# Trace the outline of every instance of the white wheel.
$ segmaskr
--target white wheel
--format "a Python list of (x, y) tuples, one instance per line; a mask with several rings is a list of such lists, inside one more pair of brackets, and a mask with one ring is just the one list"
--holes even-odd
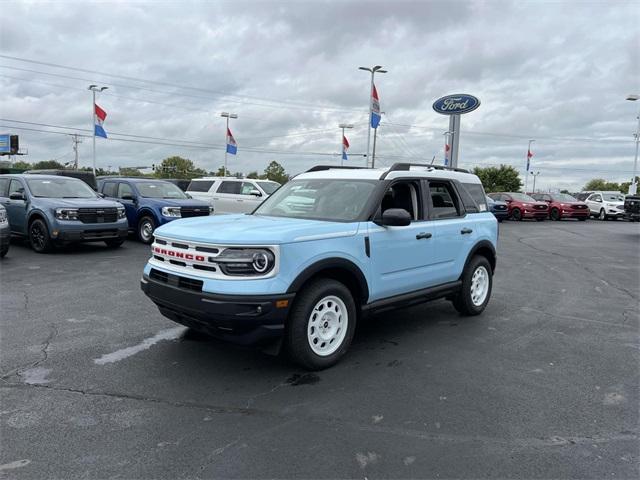
[(487, 270), (483, 265), (479, 265), (473, 272), (471, 280), (471, 300), (474, 306), (479, 307), (485, 302), (489, 289), (489, 274)]
[(342, 344), (347, 333), (349, 322), (349, 317), (347, 308), (344, 302), (335, 295), (323, 297), (314, 307), (308, 319), (307, 334), (307, 340), (312, 351), (316, 354), (323, 357), (333, 354)]

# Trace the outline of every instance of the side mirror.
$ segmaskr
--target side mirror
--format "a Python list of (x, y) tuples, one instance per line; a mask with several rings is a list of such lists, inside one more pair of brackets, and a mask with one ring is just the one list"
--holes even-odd
[(260, 191), (256, 189), (254, 189), (249, 192), (249, 194), (254, 196), (261, 197), (262, 195)]
[(12, 192), (11, 194), (10, 192), (9, 198), (12, 200), (26, 200), (24, 193), (20, 192)]
[(105, 194), (100, 192), (97, 192), (97, 195), (101, 198), (105, 198)]
[(411, 224), (412, 217), (409, 212), (404, 209), (395, 208), (391, 208), (384, 211), (382, 215), (382, 226), (407, 226)]
[(135, 197), (133, 195), (129, 194), (123, 194), (121, 198), (121, 199), (126, 200), (128, 200), (135, 201)]
[(503, 200), (508, 204), (512, 203), (512, 200), (510, 199), (505, 199), (507, 200)]

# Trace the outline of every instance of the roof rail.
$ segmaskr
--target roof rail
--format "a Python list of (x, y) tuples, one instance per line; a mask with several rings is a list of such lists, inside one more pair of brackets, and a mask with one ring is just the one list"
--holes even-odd
[(366, 167), (348, 166), (344, 166), (322, 165), (318, 165), (311, 168), (304, 173), (307, 173), (320, 171), (324, 171), (332, 169), (362, 169)]
[(411, 163), (407, 163), (402, 162), (398, 163), (394, 163), (387, 171), (383, 173), (379, 180), (385, 179), (388, 174), (394, 171), (409, 171), (411, 167), (423, 167), (428, 169), (437, 170), (446, 170), (459, 172), (464, 173), (471, 173), (469, 170), (460, 168), (448, 167), (440, 165), (427, 164)]

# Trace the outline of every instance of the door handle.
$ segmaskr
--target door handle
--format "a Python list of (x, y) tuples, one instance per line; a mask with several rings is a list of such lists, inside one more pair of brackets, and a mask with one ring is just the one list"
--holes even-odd
[(428, 239), (432, 237), (432, 234), (427, 232), (422, 232), (418, 234), (417, 233), (416, 238), (417, 240), (424, 239)]
[(470, 234), (474, 231), (471, 229), (467, 228), (463, 228), (460, 233), (464, 235), (465, 234)]
[(235, 201), (239, 202), (243, 202), (244, 200), (242, 199), (238, 199)]

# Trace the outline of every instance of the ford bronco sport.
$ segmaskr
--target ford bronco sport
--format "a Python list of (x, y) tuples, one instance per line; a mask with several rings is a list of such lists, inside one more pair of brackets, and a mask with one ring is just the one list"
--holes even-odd
[(277, 340), (297, 363), (308, 369), (323, 369), (336, 363), (346, 352), (353, 338), (356, 321), (372, 311), (412, 305), (437, 298), (447, 298), (462, 315), (478, 315), (485, 309), (491, 294), (493, 273), (496, 265), (497, 221), (488, 210), (479, 177), (465, 171), (402, 163), (385, 169), (360, 169), (317, 166), (297, 176), (278, 190), (250, 214), (194, 218), (175, 221), (157, 228), (150, 258), (144, 269), (141, 287), (166, 317), (206, 334), (243, 344), (254, 344)]

